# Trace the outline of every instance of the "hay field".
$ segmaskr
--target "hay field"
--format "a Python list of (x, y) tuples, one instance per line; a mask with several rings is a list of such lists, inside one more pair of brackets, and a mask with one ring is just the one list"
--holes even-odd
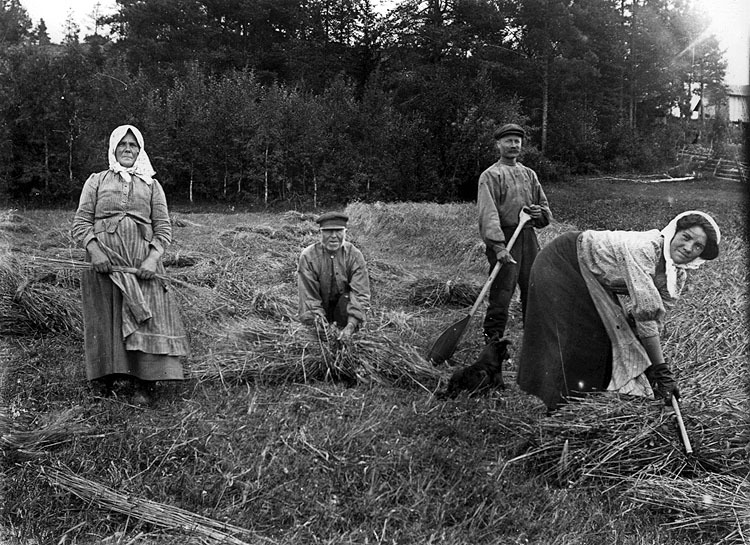
[[(153, 407), (131, 405), (127, 394), (103, 399), (84, 380), (77, 269), (71, 264), (83, 257), (67, 235), (73, 210), (0, 211), (0, 473), (0, 539), (21, 543), (236, 543), (655, 544), (750, 543), (750, 492), (746, 480), (750, 458), (748, 419), (747, 210), (743, 187), (711, 181), (657, 186), (585, 180), (546, 188), (557, 221), (539, 233), (542, 245), (566, 230), (603, 227), (643, 229), (661, 227), (678, 211), (697, 207), (712, 213), (724, 230), (723, 255), (691, 277), (686, 294), (669, 318), (664, 348), (677, 373), (683, 394), (682, 412), (696, 455), (686, 457), (672, 412), (649, 400), (593, 397), (546, 418), (541, 403), (517, 391), (514, 357), (505, 366), (507, 390), (480, 397), (438, 398), (453, 368), (431, 366), (422, 355), (444, 327), (466, 315), (487, 273), (472, 204), (350, 203), (350, 238), (368, 260), (373, 292), (372, 319), (350, 350), (296, 323), (295, 265), (300, 249), (317, 239), (313, 213), (196, 213), (174, 206), (172, 213), (175, 240), (164, 261), (183, 310), (192, 349), (185, 383), (161, 385)], [(454, 357), (456, 364), (471, 363), (482, 345), (478, 315)], [(512, 303), (510, 335), (517, 347), (520, 341), (520, 305)]]

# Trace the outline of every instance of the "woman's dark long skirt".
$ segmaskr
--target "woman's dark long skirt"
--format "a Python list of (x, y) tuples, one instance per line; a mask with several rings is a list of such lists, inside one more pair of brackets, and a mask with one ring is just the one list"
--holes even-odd
[(550, 410), (554, 409), (567, 397), (573, 397), (579, 392), (601, 391), (606, 389), (611, 377), (611, 343), (581, 274), (577, 254), (577, 241), (579, 232), (571, 232), (558, 236), (540, 252), (532, 267), (517, 381), (522, 390), (540, 398)]

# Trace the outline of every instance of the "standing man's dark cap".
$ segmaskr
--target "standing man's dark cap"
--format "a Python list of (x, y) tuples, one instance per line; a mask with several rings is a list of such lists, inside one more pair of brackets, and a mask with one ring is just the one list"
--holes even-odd
[(327, 212), (318, 217), (315, 221), (320, 225), (320, 229), (345, 229), (348, 220), (348, 216), (339, 212)]
[(516, 135), (521, 137), (525, 139), (526, 135), (524, 129), (519, 125), (511, 123), (503, 125), (494, 132), (494, 137), (496, 141), (506, 136), (511, 135)]

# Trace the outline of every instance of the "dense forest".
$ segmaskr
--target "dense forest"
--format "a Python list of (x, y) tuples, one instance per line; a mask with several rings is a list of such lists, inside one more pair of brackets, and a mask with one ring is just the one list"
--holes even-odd
[[(170, 199), (253, 204), (296, 203), (321, 206), (354, 200), (448, 200), (473, 198), (478, 174), (495, 159), (491, 134), (499, 122), (522, 122), (530, 134), (523, 160), (550, 183), (568, 174), (662, 168), (686, 141), (691, 96), (698, 92), (721, 93), (725, 65), (716, 38), (704, 32), (709, 20), (686, 0), (403, 0), (382, 5), (370, 0), (118, 0), (115, 14), (97, 18), (93, 34), (83, 36), (75, 23), (68, 20), (62, 44), (51, 43), (44, 20), (34, 26), (19, 0), (0, 0), (0, 198), (11, 201), (66, 202), (76, 199), (87, 176), (107, 167), (107, 139), (114, 126), (130, 122), (142, 130), (150, 157)], [(682, 118), (668, 115), (677, 108)]]

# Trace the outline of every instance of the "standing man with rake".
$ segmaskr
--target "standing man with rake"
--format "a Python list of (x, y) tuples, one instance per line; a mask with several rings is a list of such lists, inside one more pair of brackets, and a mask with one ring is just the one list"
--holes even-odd
[[(521, 126), (512, 123), (503, 125), (495, 131), (494, 138), (501, 158), (480, 175), (477, 198), (480, 234), (486, 246), (486, 254), (491, 272), (499, 261), (502, 266), (489, 291), (489, 303), (483, 326), (486, 343), (490, 345), (503, 338), (508, 319), (510, 301), (517, 285), (519, 286), (523, 313), (525, 318), (528, 284), (531, 267), (539, 251), (539, 244), (533, 227), (542, 228), (548, 225), (552, 217), (547, 198), (534, 171), (518, 162), (526, 134)], [(506, 245), (519, 223), (519, 214), (524, 208), (531, 218), (521, 230), (512, 248), (508, 249)]]

